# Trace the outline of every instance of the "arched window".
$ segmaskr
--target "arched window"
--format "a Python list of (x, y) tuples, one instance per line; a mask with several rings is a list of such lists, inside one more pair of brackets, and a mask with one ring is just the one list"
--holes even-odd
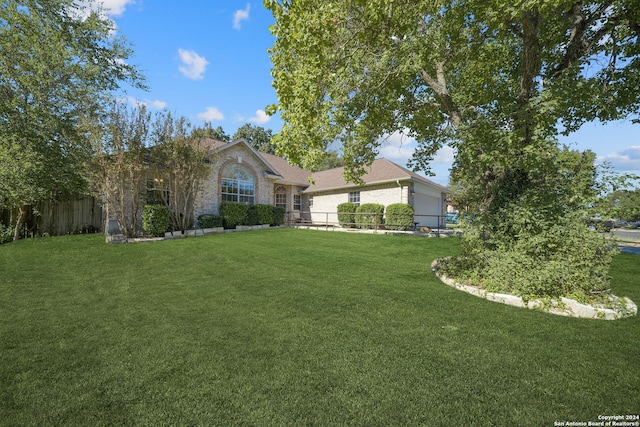
[(222, 175), (222, 183), (221, 188), (222, 202), (236, 202), (250, 204), (255, 204), (255, 183), (253, 175), (249, 169), (238, 163), (227, 165), (223, 170)]
[(286, 209), (287, 206), (286, 201), (286, 190), (284, 186), (278, 186), (275, 190), (275, 206), (278, 207), (282, 207)]

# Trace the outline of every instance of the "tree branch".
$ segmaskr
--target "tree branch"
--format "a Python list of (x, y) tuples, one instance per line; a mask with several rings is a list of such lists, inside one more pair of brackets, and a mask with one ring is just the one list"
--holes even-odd
[(551, 72), (547, 79), (552, 80), (559, 77), (565, 70), (570, 68), (589, 51), (591, 47), (609, 33), (617, 21), (614, 17), (610, 18), (605, 25), (598, 29), (590, 39), (587, 39), (587, 32), (604, 14), (611, 6), (613, 0), (605, 0), (594, 12), (590, 17), (585, 17), (582, 10), (582, 3), (579, 1), (573, 4), (569, 13), (568, 18), (571, 22), (573, 26), (563, 58)]
[(453, 100), (448, 91), (446, 84), (446, 79), (444, 71), (444, 62), (436, 62), (436, 75), (437, 79), (435, 79), (422, 68), (419, 72), (421, 77), (429, 87), (433, 90), (440, 101), (441, 106), (444, 112), (448, 115), (450, 120), (454, 127), (459, 127), (463, 122), (462, 116), (458, 107)]

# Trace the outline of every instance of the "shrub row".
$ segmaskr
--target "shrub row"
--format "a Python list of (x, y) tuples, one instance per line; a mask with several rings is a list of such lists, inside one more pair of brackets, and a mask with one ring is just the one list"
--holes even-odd
[(385, 209), (384, 205), (371, 203), (359, 205), (357, 208), (355, 203), (349, 202), (341, 203), (337, 208), (338, 214), (338, 222), (341, 227), (355, 227), (363, 229), (371, 229), (376, 228), (384, 224), (386, 229), (393, 230), (408, 230), (413, 226), (414, 220), (414, 210), (411, 205), (402, 203), (390, 204), (386, 209), (386, 218), (384, 217)]
[(285, 210), (281, 207), (276, 207), (266, 204), (249, 205), (241, 203), (231, 202), (223, 202), (220, 207), (219, 215), (209, 214), (203, 214), (198, 217), (198, 226), (201, 228), (208, 228), (223, 227), (227, 229), (232, 229), (239, 225), (243, 225), (252, 226), (262, 224), (268, 224), (274, 226), (283, 224), (285, 217)]

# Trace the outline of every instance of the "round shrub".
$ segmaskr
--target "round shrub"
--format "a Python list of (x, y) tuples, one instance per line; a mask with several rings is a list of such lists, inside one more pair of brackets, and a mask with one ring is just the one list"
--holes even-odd
[(221, 216), (212, 214), (201, 214), (197, 219), (199, 228), (203, 229), (210, 228), (217, 228), (223, 226), (223, 219)]
[(344, 228), (351, 228), (356, 227), (355, 214), (357, 207), (356, 203), (350, 202), (340, 203), (337, 207), (338, 221), (340, 226)]
[(367, 203), (359, 206), (356, 210), (355, 221), (358, 228), (365, 229), (372, 229), (377, 228), (384, 223), (383, 219), (384, 211), (384, 205), (371, 203)]
[(168, 207), (164, 205), (145, 205), (143, 209), (142, 217), (143, 228), (146, 234), (157, 236), (163, 235), (169, 227), (170, 215), (170, 211)]
[(414, 224), (414, 209), (411, 205), (403, 203), (397, 203), (387, 206), (386, 213), (385, 228), (391, 230), (396, 230), (405, 231), (411, 229)]

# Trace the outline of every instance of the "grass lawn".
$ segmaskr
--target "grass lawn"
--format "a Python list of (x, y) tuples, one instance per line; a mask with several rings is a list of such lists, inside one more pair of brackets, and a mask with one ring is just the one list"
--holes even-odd
[[(488, 302), (453, 289), (439, 282), (429, 270), (432, 259), (457, 252), (457, 240), (278, 229), (129, 245), (106, 245), (102, 235), (27, 240), (0, 246), (0, 425), (75, 426), (247, 425), (486, 426), (553, 426), (555, 421), (598, 421), (598, 415), (640, 414), (640, 318), (608, 321), (567, 318)], [(614, 293), (640, 302), (640, 257), (623, 253), (615, 258), (612, 270)]]

